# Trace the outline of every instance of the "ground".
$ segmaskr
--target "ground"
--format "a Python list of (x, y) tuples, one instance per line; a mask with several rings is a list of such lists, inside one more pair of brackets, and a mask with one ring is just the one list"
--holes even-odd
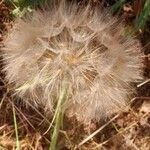
[[(60, 131), (58, 142), (58, 149), (65, 150), (77, 149), (82, 150), (146, 150), (150, 150), (150, 22), (147, 22), (143, 29), (138, 29), (135, 33), (140, 40), (142, 44), (145, 55), (144, 62), (145, 65), (144, 78), (143, 82), (137, 86), (137, 93), (135, 98), (131, 100), (130, 106), (122, 112), (115, 114), (110, 119), (104, 120), (99, 123), (92, 123), (88, 125), (84, 125), (77, 122), (75, 118), (71, 118), (69, 119), (65, 117), (63, 130)], [(42, 110), (38, 110), (31, 107), (33, 106), (27, 107), (23, 106), (18, 97), (11, 96), (13, 95), (12, 87), (10, 87), (4, 77), (4, 73), (1, 72), (0, 81), (0, 150), (11, 150), (17, 148), (17, 139), (16, 130), (15, 126), (17, 125), (20, 147), (21, 150), (47, 150), (49, 146), (50, 140), (50, 131), (45, 129), (48, 129), (50, 123), (49, 118), (44, 117)], [(135, 19), (140, 13), (143, 8), (142, 1), (133, 1), (129, 0), (120, 7), (119, 15), (123, 17), (126, 22), (127, 26), (129, 25), (134, 29), (133, 23)], [(13, 8), (4, 1), (0, 1), (0, 47), (3, 47), (3, 39), (8, 30), (13, 24), (13, 19), (14, 17), (11, 13)], [(103, 0), (105, 8), (114, 4), (115, 1), (111, 0)], [(2, 71), (3, 65), (2, 60), (0, 66)]]

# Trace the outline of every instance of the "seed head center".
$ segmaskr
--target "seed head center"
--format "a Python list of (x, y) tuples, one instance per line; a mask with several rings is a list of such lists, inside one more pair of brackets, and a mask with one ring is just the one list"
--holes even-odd
[(76, 65), (79, 61), (79, 59), (76, 55), (72, 54), (68, 54), (64, 55), (64, 56), (63, 60), (69, 65)]

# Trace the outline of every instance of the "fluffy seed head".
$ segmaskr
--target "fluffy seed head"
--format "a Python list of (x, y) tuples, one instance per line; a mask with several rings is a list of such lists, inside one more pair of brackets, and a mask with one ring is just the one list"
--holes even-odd
[(89, 5), (82, 7), (75, 4), (70, 4), (63, 2), (58, 6), (45, 11), (41, 10), (33, 12), (32, 17), (27, 17), (24, 19), (18, 19), (14, 24), (13, 28), (5, 41), (4, 55), (3, 56), (5, 65), (6, 77), (9, 83), (13, 84), (17, 94), (25, 101), (33, 103), (36, 106), (43, 106), (47, 112), (47, 110), (53, 112), (59, 96), (60, 88), (65, 85), (67, 88), (68, 98), (63, 107), (67, 115), (71, 116), (74, 115), (80, 120), (88, 121), (93, 120), (98, 120), (103, 117), (111, 114), (119, 110), (125, 106), (129, 99), (129, 96), (133, 90), (131, 86), (131, 83), (139, 81), (141, 78), (141, 59), (140, 46), (136, 40), (124, 36), (124, 27), (118, 20), (107, 13), (97, 8), (94, 8)]

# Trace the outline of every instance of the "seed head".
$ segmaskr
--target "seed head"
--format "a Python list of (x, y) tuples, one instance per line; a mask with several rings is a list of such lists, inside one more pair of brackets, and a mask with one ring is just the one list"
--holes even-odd
[(62, 106), (68, 116), (76, 116), (78, 120), (88, 121), (93, 120), (97, 121), (101, 118), (109, 115), (121, 109), (126, 105), (133, 90), (131, 84), (140, 80), (141, 78), (141, 71), (142, 65), (140, 47), (139, 43), (135, 39), (124, 36), (124, 31), (125, 29), (122, 23), (105, 11), (100, 11), (100, 9), (91, 7), (90, 5), (83, 7), (76, 4), (69, 4), (63, 1), (58, 6), (48, 10), (38, 10), (32, 13), (32, 17), (27, 17), (23, 19), (18, 19), (14, 24), (13, 29), (9, 32), (5, 42), (4, 54), (3, 56), (5, 65), (6, 77), (9, 83), (13, 85), (17, 94), (26, 102), (32, 103), (36, 106), (43, 106), (45, 110), (53, 112), (59, 96), (60, 88), (65, 85), (67, 87), (68, 99)]

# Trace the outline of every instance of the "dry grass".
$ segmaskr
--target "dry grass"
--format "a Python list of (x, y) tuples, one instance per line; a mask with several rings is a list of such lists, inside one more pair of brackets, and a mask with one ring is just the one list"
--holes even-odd
[[(84, 150), (145, 150), (149, 150), (150, 144), (150, 113), (149, 109), (150, 97), (150, 84), (149, 80), (150, 76), (150, 59), (148, 55), (150, 48), (149, 41), (150, 43), (150, 33), (149, 29), (148, 24), (139, 36), (144, 46), (143, 50), (145, 51), (145, 62), (146, 66), (145, 71), (145, 80), (137, 86), (138, 96), (132, 100), (130, 106), (125, 110), (116, 114), (109, 119), (101, 121), (100, 123), (93, 123), (86, 125), (81, 124), (73, 117), (69, 119), (65, 117), (63, 126), (63, 130), (60, 131), (58, 139), (58, 149), (65, 150), (75, 149)], [(37, 109), (31, 105), (27, 107), (22, 105), (21, 101), (16, 97), (13, 96), (11, 89), (8, 85), (4, 78), (5, 74), (1, 73), (0, 84), (0, 125), (0, 150), (12, 150), (17, 148), (17, 144), (19, 144), (18, 149), (23, 150), (45, 150), (49, 149), (50, 139), (51, 130), (49, 130), (49, 126), (51, 123), (51, 118), (48, 118), (43, 115), (44, 113), (41, 108)], [(5, 34), (4, 33), (10, 25), (9, 10), (4, 4), (0, 2), (0, 15), (4, 16), (3, 20), (0, 24), (1, 33)], [(1, 62), (1, 68), (3, 66)]]

